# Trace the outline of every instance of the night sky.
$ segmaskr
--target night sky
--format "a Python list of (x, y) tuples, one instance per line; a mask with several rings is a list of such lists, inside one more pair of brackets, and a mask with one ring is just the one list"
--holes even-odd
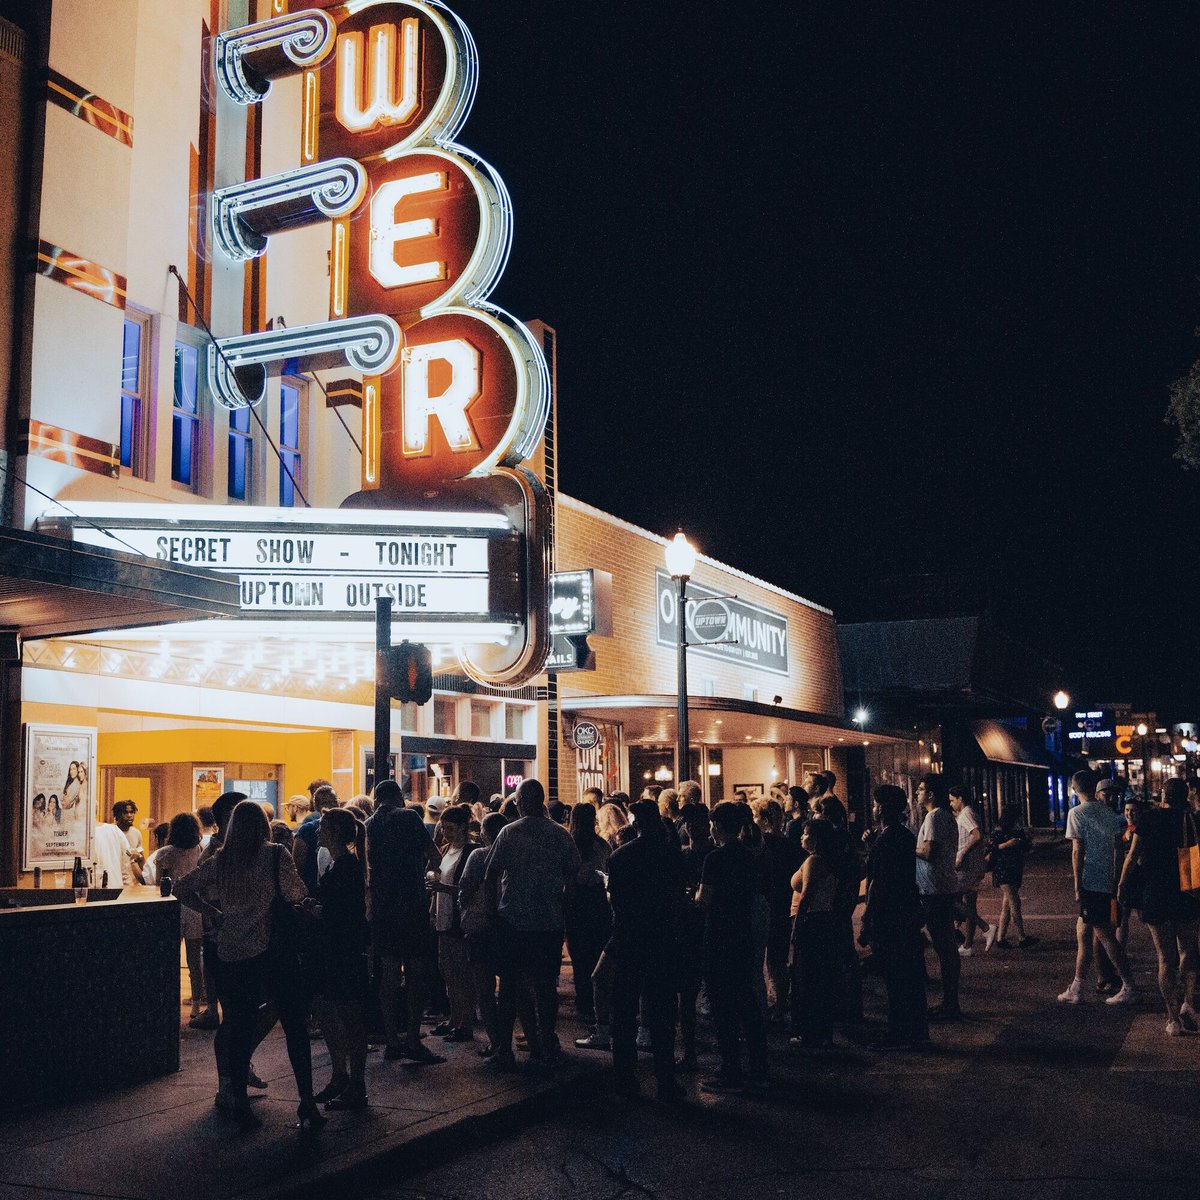
[(870, 615), (896, 575), (963, 574), (986, 589), (1001, 626), (1064, 666), (1064, 683), (1079, 703), (1128, 700), (1172, 717), (1200, 717), (1200, 633), (1194, 616), (1200, 477), (1173, 462), (1174, 434), (1164, 423), (1169, 384), (1200, 355), (1200, 5), (965, 4), (951, 6), (631, 4), (587, 5), (554, 0), (454, 0), (478, 43), (482, 72), (478, 103), (459, 140), (494, 162), (512, 191), (518, 228), (512, 261), (492, 298), (522, 317), (540, 317), (558, 328), (561, 484), (567, 492), (664, 535), (681, 525), (703, 551), (832, 607), (841, 620)]

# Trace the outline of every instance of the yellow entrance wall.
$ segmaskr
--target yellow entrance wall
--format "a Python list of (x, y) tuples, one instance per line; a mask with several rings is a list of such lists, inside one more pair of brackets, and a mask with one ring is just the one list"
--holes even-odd
[(320, 778), (329, 779), (332, 767), (330, 731), (296, 732), (273, 732), (243, 731), (236, 728), (202, 728), (128, 733), (106, 733), (98, 739), (98, 766), (170, 763), (213, 763), (236, 762), (279, 763), (283, 765), (283, 776), (280, 782), (280, 801), (295, 793), (305, 793), (310, 780)]
[[(296, 793), (306, 793), (308, 783), (315, 778), (333, 779), (332, 731), (265, 732), (242, 730), (233, 726), (102, 734), (97, 739), (97, 773), (104, 766), (175, 763), (220, 763), (227, 762), (276, 763), (284, 765), (278, 788), (281, 802)], [(23, 722), (73, 725), (96, 728), (99, 712), (90, 707), (25, 703), (22, 709)]]

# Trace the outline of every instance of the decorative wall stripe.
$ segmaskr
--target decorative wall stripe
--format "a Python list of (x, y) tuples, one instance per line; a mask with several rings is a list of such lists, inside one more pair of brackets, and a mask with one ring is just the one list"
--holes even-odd
[(23, 421), (18, 443), (18, 454), (42, 457), (81, 470), (116, 479), (120, 476), (119, 447), (91, 437), (35, 420)]
[(358, 408), (362, 408), (364, 387), (362, 381), (352, 378), (341, 378), (330, 382), (326, 385), (327, 407), (332, 408), (343, 406), (348, 406)]
[(124, 276), (44, 240), (38, 240), (32, 269), (37, 273), (65, 284), (70, 288), (84, 293), (122, 310), (126, 307), (127, 280)]
[(133, 117), (49, 67), (44, 71), (46, 100), (55, 104), (126, 146), (133, 147)]

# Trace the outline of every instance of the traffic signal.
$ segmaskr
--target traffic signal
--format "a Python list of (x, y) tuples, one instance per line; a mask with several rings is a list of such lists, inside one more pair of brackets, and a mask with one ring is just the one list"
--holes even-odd
[(431, 653), (427, 646), (405, 641), (380, 653), (383, 660), (381, 676), (376, 685), (384, 687), (393, 699), (406, 703), (425, 704), (431, 699), (433, 685)]

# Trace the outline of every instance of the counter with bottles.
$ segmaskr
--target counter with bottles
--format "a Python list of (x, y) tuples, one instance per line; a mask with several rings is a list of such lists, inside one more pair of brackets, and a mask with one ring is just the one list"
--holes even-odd
[[(172, 897), (162, 897), (155, 887), (125, 888), (108, 900), (95, 888), (86, 903), (76, 903), (69, 888), (63, 894), (71, 902), (53, 903), (59, 897), (48, 891), (4, 889), (0, 899), (0, 1060), (0, 1079), (7, 1081), (0, 1104), (98, 1093), (111, 1087), (179, 1070), (180, 977), (179, 968), (179, 903)], [(6, 907), (14, 897), (20, 907)]]

